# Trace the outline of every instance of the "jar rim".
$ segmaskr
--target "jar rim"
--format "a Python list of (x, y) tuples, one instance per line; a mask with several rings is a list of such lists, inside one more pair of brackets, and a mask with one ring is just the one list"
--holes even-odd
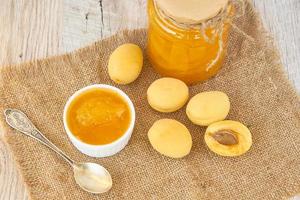
[(179, 24), (184, 24), (188, 25), (199, 24), (216, 17), (223, 13), (227, 8), (229, 4), (230, 0), (214, 0), (213, 2), (209, 0), (189, 1), (175, 0), (152, 0), (156, 8), (164, 17), (169, 18), (173, 21)]

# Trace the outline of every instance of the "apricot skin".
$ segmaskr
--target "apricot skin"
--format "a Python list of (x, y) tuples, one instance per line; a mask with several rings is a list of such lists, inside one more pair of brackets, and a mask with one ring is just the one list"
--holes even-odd
[(161, 154), (168, 157), (175, 158), (181, 158), (189, 154), (192, 146), (192, 138), (190, 133), (188, 129), (181, 123), (175, 120), (171, 119), (162, 119), (155, 122), (148, 132), (148, 137), (151, 144), (153, 148)]
[(154, 109), (160, 112), (168, 113), (176, 111), (184, 106), (184, 105), (187, 101), (189, 96), (189, 90), (187, 85), (182, 81), (177, 79), (166, 77), (155, 80), (149, 87), (147, 91), (147, 99), (150, 106)]
[(134, 44), (128, 43), (120, 46), (114, 50), (110, 56), (108, 64), (108, 72), (110, 77), (115, 83), (122, 84), (127, 84), (131, 83), (136, 80), (141, 72), (143, 64), (143, 54), (141, 48)]
[(188, 103), (186, 110), (186, 113), (188, 117), (194, 124), (202, 126), (207, 126), (211, 124), (212, 123), (223, 120), (226, 118), (229, 112), (230, 108), (230, 104), (229, 97), (224, 93), (220, 91), (210, 91), (206, 92), (203, 92), (198, 94), (191, 98), (191, 99)]

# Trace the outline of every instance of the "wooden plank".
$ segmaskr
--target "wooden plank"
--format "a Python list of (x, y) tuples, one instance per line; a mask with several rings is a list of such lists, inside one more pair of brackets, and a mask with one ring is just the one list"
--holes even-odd
[(106, 1), (88, 0), (84, 1), (72, 0), (65, 0), (64, 13), (64, 29), (62, 38), (65, 51), (71, 51), (103, 38), (107, 37), (123, 29), (132, 29), (145, 27), (147, 19), (146, 14), (146, 0), (132, 0), (128, 1), (120, 0)]
[[(56, 54), (62, 51), (61, 38), (63, 15), (63, 2), (58, 0), (47, 1), (33, 0), (2, 0), (0, 3), (0, 47), (0, 65), (7, 65), (44, 57)], [(0, 141), (0, 200), (22, 200), (29, 199), (23, 183), (13, 161), (12, 157), (3, 141)]]
[(282, 1), (274, 0), (255, 0), (255, 6), (257, 7), (261, 14), (265, 25), (270, 31), (274, 36), (276, 42), (279, 48), (281, 55), (282, 61), (288, 74), (289, 78), (300, 94), (300, 30), (300, 0), (286, 0)]
[(28, 198), (27, 192), (24, 186), (24, 184), (14, 164), (13, 159), (11, 154), (8, 150), (8, 148), (4, 142), (0, 140), (0, 200), (27, 200)]
[(0, 4), (0, 31), (0, 39), (1, 43), (0, 54), (0, 65), (4, 65), (22, 62), (34, 59), (41, 58), (61, 52), (62, 48), (61, 41), (63, 5), (61, 1), (57, 0), (49, 1), (29, 0), (2, 0)]
[[(0, 46), (0, 65), (12, 64), (57, 54), (71, 51), (113, 34), (122, 29), (129, 29), (145, 27), (147, 23), (146, 14), (146, 0), (132, 0), (128, 1), (120, 0), (87, 0), (83, 1), (77, 0), (66, 0), (62, 1), (58, 0), (49, 1), (29, 0), (0, 0)], [(300, 35), (298, 34), (300, 31), (300, 0), (287, 0), (283, 1), (271, 0), (254, 0), (256, 6), (262, 14), (264, 21), (266, 25), (274, 35), (280, 50), (282, 56), (282, 60), (287, 70), (289, 77), (300, 92)], [(2, 141), (0, 141), (0, 200), (27, 199), (27, 194), (16, 168), (13, 163), (11, 155)]]

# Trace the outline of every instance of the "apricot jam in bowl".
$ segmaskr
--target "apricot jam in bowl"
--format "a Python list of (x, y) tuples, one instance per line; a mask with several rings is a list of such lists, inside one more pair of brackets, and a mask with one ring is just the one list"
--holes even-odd
[(135, 120), (135, 110), (132, 102), (128, 96), (124, 92), (117, 88), (109, 85), (99, 84), (95, 84), (83, 88), (74, 93), (68, 100), (65, 106), (63, 117), (64, 127), (70, 140), (79, 151), (89, 156), (96, 157), (105, 157), (113, 155), (122, 150), (127, 144), (133, 131)]

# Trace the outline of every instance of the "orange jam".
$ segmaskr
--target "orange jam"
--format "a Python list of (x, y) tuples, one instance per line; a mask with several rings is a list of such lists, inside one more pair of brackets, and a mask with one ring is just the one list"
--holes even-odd
[(94, 88), (86, 91), (82, 93), (78, 96), (74, 98), (69, 107), (67, 111), (67, 123), (70, 130), (78, 139), (86, 143), (90, 144), (99, 145), (108, 144), (118, 139), (125, 133), (129, 126), (131, 118), (130, 110), (128, 105), (126, 101), (120, 95), (113, 91), (108, 89)]
[[(148, 36), (148, 47), (147, 45), (148, 56), (155, 69), (163, 76), (167, 76), (177, 78), (189, 84), (192, 84), (204, 81), (215, 75), (221, 67), (225, 56), (225, 52), (227, 44), (228, 24), (223, 24), (223, 31), (221, 35), (221, 38), (212, 34), (215, 30), (211, 28), (206, 28), (205, 33), (209, 41), (205, 40), (202, 31), (198, 28), (190, 26), (188, 28), (180, 26), (175, 22), (167, 17), (163, 17), (159, 12), (157, 6), (155, 6), (153, 0), (148, 0), (148, 17), (149, 21)], [(219, 40), (222, 40), (222, 51), (219, 53)]]

